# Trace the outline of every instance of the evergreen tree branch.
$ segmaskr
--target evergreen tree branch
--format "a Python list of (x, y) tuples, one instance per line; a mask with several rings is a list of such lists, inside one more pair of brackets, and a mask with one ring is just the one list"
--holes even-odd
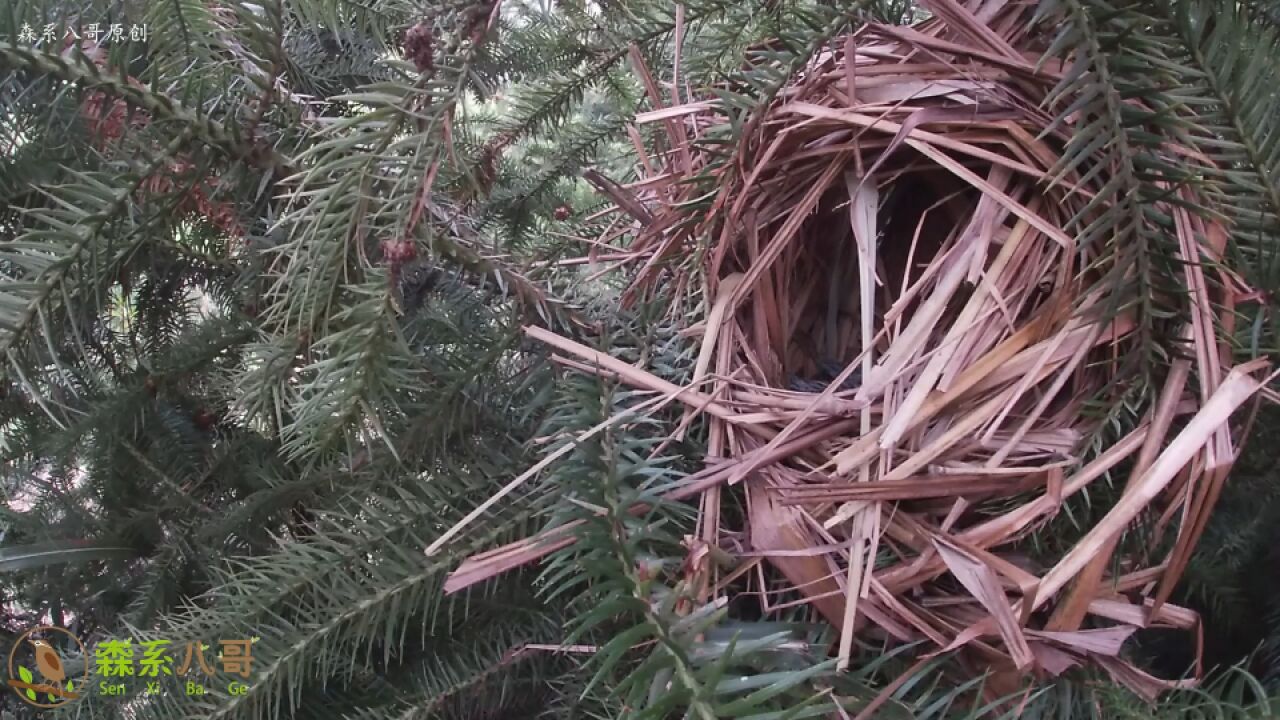
[(0, 66), (30, 71), (65, 81), (96, 88), (121, 99), (149, 113), (153, 118), (173, 121), (192, 137), (224, 152), (232, 158), (245, 161), (263, 169), (277, 168), (287, 174), (294, 161), (268, 146), (241, 138), (236, 132), (163, 94), (154, 92), (99, 67), (80, 52), (69, 55), (55, 55), (30, 46), (0, 40)]

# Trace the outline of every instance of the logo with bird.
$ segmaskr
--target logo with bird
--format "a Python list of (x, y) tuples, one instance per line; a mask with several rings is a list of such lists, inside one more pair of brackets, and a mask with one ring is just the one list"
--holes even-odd
[[(81, 691), (88, 683), (88, 665), (84, 646), (76, 636), (64, 628), (53, 626), (40, 626), (27, 631), (17, 638), (9, 654), (8, 664), (9, 684), (26, 703), (43, 708), (54, 708), (63, 706), (79, 698)], [(79, 677), (68, 678), (68, 666), (63, 659), (64, 654), (77, 657), (81, 670), (71, 674)]]

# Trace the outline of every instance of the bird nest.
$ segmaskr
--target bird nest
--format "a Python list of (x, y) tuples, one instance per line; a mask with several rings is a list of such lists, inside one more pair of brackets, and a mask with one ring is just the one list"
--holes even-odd
[[(1006, 681), (1092, 663), (1149, 698), (1168, 685), (1124, 662), (1120, 647), (1135, 629), (1156, 626), (1194, 629), (1197, 615), (1168, 601), (1237, 451), (1229, 419), (1259, 388), (1260, 362), (1232, 369), (1214, 328), (1229, 328), (1241, 280), (1210, 261), (1182, 265), (1191, 316), (1173, 332), (1186, 343), (1134, 426), (1104, 443), (1096, 408), (1128, 391), (1143, 344), (1140, 309), (1116, 301), (1116, 291), (1137, 268), (1116, 266), (1114, 248), (1079, 241), (1079, 230), (1102, 210), (1093, 202), (1109, 171), (1086, 162), (1059, 173), (1066, 137), (1043, 108), (1063, 76), (1016, 6), (930, 1), (933, 18), (910, 27), (867, 25), (816, 54), (766, 108), (747, 117), (731, 155), (707, 139), (726, 123), (725, 103), (708, 99), (670, 103), (637, 54), (632, 60), (655, 108), (637, 117), (637, 127), (655, 129), (662, 149), (648, 153), (635, 131), (640, 180), (624, 186), (593, 172), (586, 177), (613, 202), (614, 225), (591, 259), (631, 269), (626, 302), (663, 294), (679, 316), (681, 298), (697, 298), (699, 351), (691, 383), (683, 388), (543, 329), (528, 329), (575, 366), (673, 397), (708, 420), (708, 465), (669, 497), (700, 499), (700, 518), (685, 572), (702, 600), (741, 592), (763, 599), (765, 613), (804, 602), (839, 631), (834, 653), (847, 663), (855, 635), (956, 651)], [(1115, 475), (1116, 499), (1065, 553), (1028, 558), (1022, 541), (1102, 478)], [(1214, 260), (1225, 249), (1226, 229), (1169, 201), (1183, 260)], [(541, 543), (536, 538), (469, 560), (449, 581), (454, 591), (569, 542)], [(1142, 515), (1150, 547), (1168, 551), (1162, 559), (1117, 548), (1117, 538)], [(745, 550), (739, 570), (726, 575), (710, 562), (709, 547)], [(745, 499), (746, 513), (720, 512), (731, 496)]]

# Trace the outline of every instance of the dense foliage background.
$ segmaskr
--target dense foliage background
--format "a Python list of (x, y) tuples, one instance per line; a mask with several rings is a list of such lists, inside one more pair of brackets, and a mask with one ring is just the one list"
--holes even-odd
[[(485, 512), (438, 554), (424, 549), (564, 437), (596, 425), (633, 401), (615, 388), (554, 372), (542, 349), (520, 339), (523, 322), (540, 323), (681, 377), (693, 348), (651, 308), (619, 315), (615, 285), (559, 258), (580, 255), (605, 221), (592, 214), (605, 204), (579, 177), (587, 165), (624, 180), (636, 161), (627, 123), (645, 105), (631, 58), (669, 69), (680, 26), (684, 84), (732, 91), (740, 104), (763, 103), (817, 46), (866, 18), (903, 23), (921, 10), (890, 0), (838, 3), (795, 0), (656, 2), (439, 2), (315, 0), (18, 0), (0, 9), (0, 449), (6, 503), (0, 509), (0, 577), (6, 641), (38, 621), (69, 626), (82, 637), (259, 638), (248, 693), (113, 699), (91, 695), (60, 713), (94, 717), (325, 718), (837, 717), (836, 703), (854, 715), (911, 664), (867, 646), (853, 672), (834, 676), (805, 614), (760, 620), (738, 614), (674, 617), (677, 590), (666, 585), (690, 508), (660, 502), (643, 522), (624, 509), (697, 465), (697, 433), (646, 460), (669, 428), (640, 418), (605, 432)], [(1064, 40), (1085, 59), (1071, 79), (1107, 99), (1138, 91), (1201, 109), (1201, 125), (1167, 129), (1196, 137), (1225, 161), (1221, 198), (1243, 232), (1262, 238), (1232, 258), (1261, 288), (1280, 288), (1273, 248), (1280, 219), (1278, 8), (1212, 0), (1049, 0), (1045, 13), (1066, 18)], [(1280, 494), (1273, 449), (1280, 418), (1268, 410), (1187, 577), (1184, 601), (1204, 612), (1210, 662), (1249, 670), (1153, 709), (1095, 677), (1053, 684), (1022, 709), (1045, 718), (1233, 711), (1280, 683), (1280, 605), (1275, 599)], [(578, 545), (464, 594), (443, 595), (443, 576), (468, 554), (577, 518)], [(941, 660), (913, 670), (880, 713), (896, 716), (982, 716), (1009, 710), (982, 706)], [(1135, 118), (1114, 105), (1099, 131), (1141, 184), (1140, 144), (1160, 118)], [(98, 44), (64, 35), (92, 24), (146, 25), (146, 38)], [(1190, 655), (1153, 637), (1137, 651), (1163, 673), (1183, 673)], [(1261, 311), (1245, 323), (1254, 352), (1270, 352), (1274, 316)], [(600, 650), (563, 654), (526, 647), (570, 642)], [(18, 39), (51, 24), (59, 31), (51, 43)], [(1141, 85), (1154, 65), (1172, 80), (1162, 88)], [(28, 713), (9, 692), (0, 708)]]

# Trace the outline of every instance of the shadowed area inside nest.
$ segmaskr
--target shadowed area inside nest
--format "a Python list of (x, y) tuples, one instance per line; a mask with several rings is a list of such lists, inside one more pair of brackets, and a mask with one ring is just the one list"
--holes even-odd
[[(766, 375), (769, 385), (800, 393), (822, 393), (850, 363), (856, 366), (833, 391), (838, 396), (851, 395), (861, 385), (863, 346), (859, 331), (860, 297), (859, 251), (851, 224), (849, 187), (840, 182), (822, 195), (813, 214), (803, 223), (795, 243), (796, 251), (783, 258), (790, 261), (789, 295), (780, 311), (785, 341), (771, 349), (771, 356), (780, 359)], [(953, 247), (956, 231), (971, 222), (982, 193), (943, 169), (917, 163), (882, 175), (877, 186), (874, 310), (875, 359), (883, 356), (893, 334), (883, 332), (885, 316), (916, 285), (929, 280), (930, 268), (940, 255)], [(1035, 292), (1015, 309), (1005, 308), (1011, 323), (1017, 325), (1038, 310), (1054, 289), (1054, 275), (1046, 269), (1035, 282)], [(938, 319), (938, 329), (955, 323), (974, 287), (974, 282), (962, 282)], [(918, 291), (904, 301), (894, 320), (899, 326), (910, 321), (914, 308), (929, 295)], [(742, 314), (744, 324), (749, 327), (760, 308), (746, 302)], [(1008, 221), (993, 229), (996, 245), (1012, 230)], [(992, 168), (977, 166), (975, 172), (987, 175)], [(1061, 390), (1071, 392), (1070, 382)]]

